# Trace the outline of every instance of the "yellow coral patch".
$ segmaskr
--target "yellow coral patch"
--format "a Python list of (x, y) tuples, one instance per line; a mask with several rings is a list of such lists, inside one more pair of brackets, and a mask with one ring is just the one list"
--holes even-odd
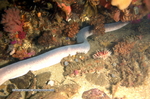
[(111, 3), (113, 6), (117, 6), (120, 10), (124, 10), (125, 9), (129, 6), (132, 0), (112, 0)]

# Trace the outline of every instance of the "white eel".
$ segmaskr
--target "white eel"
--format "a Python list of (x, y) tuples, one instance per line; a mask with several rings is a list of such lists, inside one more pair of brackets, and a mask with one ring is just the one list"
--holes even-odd
[[(21, 76), (25, 74), (29, 71), (34, 71), (47, 67), (51, 66), (60, 62), (62, 58), (67, 57), (69, 55), (74, 55), (78, 52), (82, 52), (87, 53), (90, 49), (90, 45), (86, 39), (94, 33), (90, 32), (90, 26), (87, 26), (80, 30), (78, 34), (77, 35), (77, 41), (79, 44), (65, 46), (54, 49), (47, 52), (43, 54), (27, 59), (11, 64), (4, 67), (0, 68), (0, 85), (4, 83), (6, 81), (10, 79), (15, 78)], [(108, 32), (116, 30), (121, 28), (127, 24), (129, 23), (127, 21), (126, 23), (120, 22), (116, 22), (118, 23), (105, 24), (105, 32)]]

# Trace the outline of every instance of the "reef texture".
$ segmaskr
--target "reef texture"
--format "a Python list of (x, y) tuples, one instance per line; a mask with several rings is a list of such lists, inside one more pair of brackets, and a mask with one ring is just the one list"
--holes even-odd
[[(140, 32), (140, 34), (136, 34), (132, 35), (128, 33), (128, 35), (126, 34), (122, 34), (122, 36), (118, 38), (115, 34), (113, 35), (108, 33), (103, 36), (101, 36), (95, 40), (98, 40), (100, 45), (99, 45), (101, 49), (98, 49), (97, 53), (93, 52), (91, 52), (90, 56), (88, 56), (82, 53), (79, 53), (74, 56), (69, 56), (63, 59), (62, 59), (61, 63), (64, 67), (64, 71), (63, 75), (65, 76), (69, 76), (75, 78), (79, 76), (85, 77), (88, 81), (96, 85), (98, 85), (103, 86), (109, 84), (115, 85), (119, 83), (121, 87), (122, 86), (130, 87), (134, 87), (142, 85), (145, 80), (145, 79), (148, 74), (149, 68), (148, 63), (149, 65), (149, 59), (150, 59), (148, 54), (149, 52), (150, 43), (142, 38), (144, 35), (148, 35), (150, 33), (145, 33), (144, 30), (149, 30), (148, 26), (149, 22), (147, 22), (147, 27), (141, 29), (140, 27), (137, 32)], [(103, 52), (105, 48), (109, 48), (112, 53), (108, 55), (110, 56), (104, 59), (100, 56), (104, 54)], [(101, 57), (97, 59), (92, 55)], [(137, 30), (136, 28), (135, 31), (137, 31)], [(90, 58), (95, 58), (93, 59)]]
[[(144, 41), (146, 37), (149, 33), (144, 30), (150, 31), (149, 26), (149, 21), (144, 22), (144, 24), (140, 25), (143, 17), (149, 20), (150, 18), (149, 12), (150, 12), (150, 0), (0, 0), (0, 4), (6, 4), (0, 6), (1, 17), (0, 38), (0, 64), (3, 65), (7, 64), (9, 62), (15, 62), (17, 58), (17, 60), (22, 60), (33, 56), (39, 53), (56, 48), (62, 46), (72, 44), (76, 44), (76, 35), (81, 28), (91, 25), (94, 35), (88, 39), (91, 43), (91, 49), (97, 49), (94, 47), (97, 47), (99, 51), (93, 50), (89, 52), (91, 54), (87, 55), (80, 53), (73, 56), (69, 56), (62, 59), (61, 63), (63, 66), (63, 75), (66, 80), (69, 76), (71, 79), (75, 79), (78, 77), (84, 77), (89, 82), (94, 85), (101, 86), (110, 85), (110, 93), (113, 97), (117, 91), (117, 87), (121, 86), (130, 87), (135, 87), (143, 85), (143, 81), (144, 82), (149, 70), (150, 50), (150, 45), (149, 41)], [(58, 85), (50, 86), (54, 84), (48, 77), (51, 75), (47, 74), (48, 75), (42, 74), (45, 78), (44, 83), (39, 80), (40, 78), (33, 76), (32, 75), (24, 79), (18, 79), (22, 82), (27, 82), (23, 85), (19, 85), (16, 80), (10, 84), (12, 85), (4, 85), (0, 86), (2, 90), (0, 94), (6, 98), (11, 99), (14, 95), (17, 99), (21, 97), (21, 92), (12, 92), (11, 90), (16, 88), (16, 86), (20, 88), (37, 89), (35, 88), (44, 89), (56, 89), (56, 91), (47, 93), (43, 92), (36, 93), (32, 92), (28, 92), (24, 98), (32, 99), (39, 98), (47, 99), (51, 96), (51, 99), (66, 99), (71, 98), (77, 93), (79, 88), (80, 88), (78, 84), (65, 84), (60, 81)], [(128, 29), (131, 29), (130, 35), (126, 33), (114, 34), (105, 34), (104, 24), (119, 21), (126, 22), (131, 21), (132, 26), (128, 27)], [(92, 89), (88, 91), (83, 93), (83, 99), (91, 99), (94, 97), (103, 99), (106, 94), (98, 89)], [(50, 85), (46, 84), (50, 81), (53, 83)], [(104, 52), (106, 48), (109, 53)], [(2, 91), (6, 88), (8, 92)]]
[(117, 42), (119, 43), (115, 45), (113, 49), (115, 54), (125, 55), (130, 54), (130, 52), (133, 48), (135, 44), (135, 42), (130, 42), (126, 41), (124, 42)]
[(91, 21), (90, 24), (91, 25), (93, 25), (93, 31), (92, 32), (97, 35), (102, 34), (102, 36), (105, 32), (104, 25), (105, 20), (104, 22), (104, 16), (100, 15), (98, 16), (93, 16)]
[(50, 31), (43, 31), (45, 32), (41, 35), (43, 36), (40, 36), (39, 40), (38, 38), (38, 43), (43, 46), (57, 45), (58, 44), (58, 40), (56, 36), (55, 38), (55, 34), (54, 36)]
[[(78, 1), (73, 0), (67, 1), (69, 0), (44, 0), (46, 1), (38, 0), (33, 1), (17, 0), (10, 0), (5, 4), (9, 4), (7, 9), (5, 5), (1, 10), (2, 14), (1, 24), (4, 26), (0, 29), (5, 33), (2, 33), (2, 38), (4, 38), (1, 42), (7, 41), (6, 45), (7, 47), (7, 51), (8, 57), (13, 57), (19, 59), (24, 59), (35, 55), (30, 55), (28, 56), (24, 54), (18, 53), (22, 48), (26, 53), (30, 49), (35, 51), (35, 53), (39, 53), (41, 50), (48, 49), (64, 45), (73, 44), (76, 42), (76, 35), (81, 28), (88, 25), (92, 25), (93, 26), (92, 30), (95, 35), (104, 34), (104, 23), (123, 21), (124, 22), (128, 21), (139, 22), (142, 17), (149, 13), (149, 9), (148, 6), (149, 4), (147, 0), (141, 1), (143, 0), (129, 0), (125, 3), (121, 3), (125, 1), (123, 0), (121, 2), (117, 0), (111, 0), (113, 1), (107, 0), (108, 1), (102, 0), (76, 0)], [(36, 47), (43, 47), (39, 50), (40, 49)]]

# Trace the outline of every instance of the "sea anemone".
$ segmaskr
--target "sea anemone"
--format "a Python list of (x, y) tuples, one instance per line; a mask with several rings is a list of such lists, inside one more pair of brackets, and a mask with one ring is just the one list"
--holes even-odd
[(102, 58), (104, 60), (111, 55), (111, 51), (110, 51), (106, 49), (102, 51), (97, 50), (95, 54), (93, 56), (94, 59)]

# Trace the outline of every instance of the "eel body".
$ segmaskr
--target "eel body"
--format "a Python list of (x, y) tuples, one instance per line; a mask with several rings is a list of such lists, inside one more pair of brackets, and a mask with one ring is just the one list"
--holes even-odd
[[(87, 37), (91, 36), (93, 34), (90, 30), (90, 26), (87, 26), (80, 30), (78, 34), (77, 35), (77, 41), (79, 44), (65, 46), (54, 49), (40, 55), (27, 59), (11, 64), (4, 67), (0, 69), (0, 85), (4, 83), (6, 81), (10, 79), (12, 79), (21, 76), (25, 74), (29, 71), (34, 71), (47, 67), (51, 66), (60, 62), (62, 58), (67, 57), (69, 55), (74, 55), (78, 52), (81, 52), (86, 53), (90, 50), (90, 46), (87, 40)], [(120, 22), (116, 22), (118, 23), (105, 24), (105, 32), (109, 32), (112, 31), (117, 30), (129, 23), (127, 21), (126, 23)]]

